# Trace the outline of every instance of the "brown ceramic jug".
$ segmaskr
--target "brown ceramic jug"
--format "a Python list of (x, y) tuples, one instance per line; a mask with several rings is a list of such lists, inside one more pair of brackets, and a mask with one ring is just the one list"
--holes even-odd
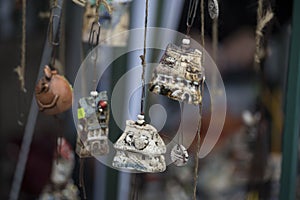
[(68, 81), (62, 76), (58, 74), (56, 70), (51, 70), (49, 66), (46, 65), (44, 69), (44, 76), (38, 82), (35, 88), (35, 94), (37, 103), (40, 111), (48, 115), (55, 115), (63, 112), (69, 109), (72, 105), (72, 101), (73, 97), (72, 88)]

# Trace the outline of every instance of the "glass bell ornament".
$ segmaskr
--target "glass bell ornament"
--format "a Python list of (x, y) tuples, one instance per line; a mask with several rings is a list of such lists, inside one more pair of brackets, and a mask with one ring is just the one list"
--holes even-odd
[(90, 96), (79, 99), (78, 116), (78, 133), (76, 149), (76, 153), (81, 157), (89, 157), (94, 156), (105, 155), (109, 153), (108, 137), (109, 127), (108, 129), (109, 121), (109, 109), (107, 93), (106, 91), (99, 92), (95, 91), (91, 91)]
[(40, 111), (48, 115), (55, 115), (63, 112), (69, 109), (72, 105), (73, 95), (72, 88), (68, 81), (55, 70), (51, 70), (47, 64), (44, 69), (44, 76), (38, 82), (35, 88), (35, 95), (38, 106)]
[(208, 8), (209, 14), (211, 18), (211, 19), (215, 19), (218, 18), (219, 14), (219, 9), (218, 0), (209, 0), (208, 3)]
[(154, 70), (150, 84), (150, 91), (159, 94), (166, 96), (170, 98), (181, 102), (185, 102), (189, 104), (193, 104), (197, 105), (201, 103), (202, 99), (202, 94), (201, 87), (204, 80), (205, 80), (204, 69), (201, 65), (202, 54), (201, 50), (190, 48), (190, 39), (182, 39), (182, 45), (179, 47), (173, 44), (168, 45), (165, 52), (160, 61), (159, 64)]
[(114, 145), (114, 147), (117, 151), (112, 164), (114, 167), (124, 169), (131, 170), (135, 170), (141, 172), (161, 172), (166, 169), (166, 165), (164, 155), (163, 155), (166, 151), (166, 147), (162, 139), (155, 128), (150, 125), (145, 123), (144, 119), (144, 115), (138, 115), (138, 119), (136, 122), (132, 120), (126, 120), (126, 127), (124, 132), (117, 141)]
[(178, 144), (174, 146), (171, 151), (171, 159), (174, 164), (174, 165), (179, 166), (183, 166), (187, 164), (189, 158), (187, 150), (183, 145), (179, 144)]

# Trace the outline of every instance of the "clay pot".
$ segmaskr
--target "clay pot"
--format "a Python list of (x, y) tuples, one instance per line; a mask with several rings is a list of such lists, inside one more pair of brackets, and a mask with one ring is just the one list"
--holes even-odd
[(55, 115), (63, 112), (69, 109), (72, 105), (73, 94), (72, 93), (72, 88), (68, 81), (62, 76), (58, 74), (56, 70), (51, 70), (49, 66), (46, 65), (44, 69), (44, 77), (41, 78), (35, 88), (35, 94), (37, 103), (40, 111), (48, 115)]

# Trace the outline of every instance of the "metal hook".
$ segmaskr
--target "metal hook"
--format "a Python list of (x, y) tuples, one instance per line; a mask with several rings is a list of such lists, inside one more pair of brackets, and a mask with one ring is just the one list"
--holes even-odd
[(91, 48), (93, 48), (99, 44), (100, 33), (101, 29), (101, 24), (99, 22), (95, 21), (94, 21), (91, 27), (89, 37), (88, 43)]
[(47, 34), (48, 40), (49, 43), (55, 46), (59, 45), (59, 41), (60, 42), (58, 37), (55, 37), (53, 33), (54, 32), (53, 27), (54, 27), (54, 23), (55, 19), (57, 19), (59, 24), (60, 17), (57, 15), (53, 15), (52, 12), (50, 18), (49, 22)]
[[(51, 13), (48, 26), (47, 35), (47, 36), (49, 43), (53, 45), (54, 46), (55, 46), (59, 45), (60, 41), (59, 37), (57, 37), (52, 33), (54, 32), (53, 28), (55, 23), (55, 19), (56, 19), (58, 24), (61, 22), (60, 21), (60, 16), (58, 14), (54, 14), (54, 12), (56, 8), (61, 10), (61, 8), (56, 2), (56, 0), (51, 8)], [(59, 25), (58, 25), (58, 29), (59, 29)]]
[(198, 4), (199, 0), (190, 0), (189, 5), (187, 19), (186, 26), (187, 24), (187, 26), (189, 30), (192, 26), (193, 25), (196, 14)]

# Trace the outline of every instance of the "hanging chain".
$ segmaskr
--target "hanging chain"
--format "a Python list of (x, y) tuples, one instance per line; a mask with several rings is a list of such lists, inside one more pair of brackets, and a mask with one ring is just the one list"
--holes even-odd
[(187, 26), (186, 35), (188, 35), (189, 37), (190, 30), (193, 25), (197, 10), (197, 8), (199, 0), (190, 0), (189, 2), (189, 6), (188, 11), (186, 24)]
[(145, 77), (146, 59), (146, 51), (147, 35), (148, 13), (148, 9), (149, 5), (148, 4), (148, 0), (146, 0), (145, 11), (144, 28), (144, 42), (143, 55), (140, 56), (141, 60), (141, 63), (143, 68), (141, 77), (142, 83), (142, 88), (141, 105), (141, 114), (145, 113), (144, 112), (144, 108), (145, 94)]

